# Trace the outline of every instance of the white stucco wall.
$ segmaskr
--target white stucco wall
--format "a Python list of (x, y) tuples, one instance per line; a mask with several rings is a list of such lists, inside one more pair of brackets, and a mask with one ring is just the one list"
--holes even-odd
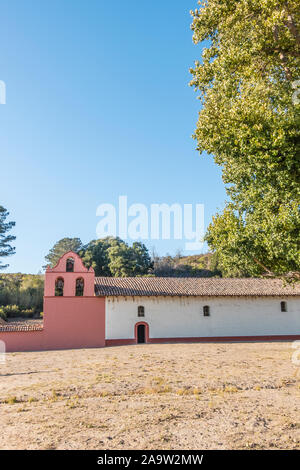
[[(273, 297), (258, 297), (254, 298), (240, 297), (200, 297), (196, 298), (186, 297), (106, 297), (106, 339), (134, 339), (134, 327), (137, 322), (144, 321), (149, 324), (149, 338), (205, 337), (214, 336), (250, 336), (273, 335), (300, 335), (300, 298), (290, 297), (281, 298)], [(140, 304), (145, 307), (145, 318), (137, 317), (137, 308)], [(210, 305), (210, 317), (203, 317), (203, 305)], [(287, 301), (287, 312), (281, 312), (280, 305), (281, 300)]]

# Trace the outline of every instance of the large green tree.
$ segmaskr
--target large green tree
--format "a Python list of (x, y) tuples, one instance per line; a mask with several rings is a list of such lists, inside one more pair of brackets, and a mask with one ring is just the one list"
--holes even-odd
[(108, 251), (109, 261), (109, 266), (112, 276), (116, 277), (139, 276), (148, 275), (152, 267), (152, 261), (146, 246), (140, 242), (134, 242), (132, 246), (130, 246), (124, 242), (112, 244)]
[(45, 256), (46, 264), (44, 267), (45, 268), (48, 266), (53, 267), (56, 265), (60, 257), (65, 253), (69, 251), (74, 251), (72, 252), (78, 253), (82, 248), (82, 241), (78, 238), (70, 238), (66, 237), (56, 242), (47, 255)]
[(96, 276), (111, 276), (115, 277), (136, 276), (147, 275), (152, 267), (151, 258), (147, 249), (141, 242), (134, 242), (132, 246), (130, 246), (118, 237), (107, 237), (102, 239), (94, 240), (87, 244), (80, 253), (84, 264), (88, 267), (92, 266), (94, 268)]
[(200, 8), (192, 12), (193, 20), (192, 26), (194, 43), (202, 43), (202, 58), (191, 71), (193, 77), (191, 84), (200, 93), (201, 107), (195, 135), (199, 151), (214, 155), (215, 162), (222, 167), (223, 177), (229, 199), (223, 212), (216, 214), (208, 228), (207, 239), (210, 247), (217, 252), (219, 265), (224, 275), (281, 275), (297, 277), (300, 263), (299, 244), (300, 222), (299, 213), (300, 195), (299, 191), (300, 145), (300, 106), (297, 98), (300, 75), (300, 12), (298, 0), (204, 0), (199, 2)]
[(109, 266), (109, 261), (108, 250), (111, 246), (116, 244), (123, 243), (121, 239), (117, 238), (109, 237), (101, 239), (93, 240), (83, 247), (80, 254), (84, 263), (87, 267), (93, 267), (96, 276), (111, 276), (111, 272)]
[[(7, 223), (7, 217), (9, 216), (9, 212), (2, 206), (0, 204), (0, 258), (5, 258), (15, 253), (15, 248), (11, 244), (17, 237), (7, 233), (15, 226), (15, 222), (11, 221)], [(9, 266), (8, 264), (3, 264), (0, 259), (0, 270), (2, 270)]]

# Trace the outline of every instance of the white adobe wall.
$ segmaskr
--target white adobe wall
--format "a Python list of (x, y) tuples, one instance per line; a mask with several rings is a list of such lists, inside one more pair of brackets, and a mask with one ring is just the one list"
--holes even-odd
[[(290, 297), (281, 298), (273, 297), (258, 297), (254, 298), (240, 297), (201, 297), (195, 298), (182, 297), (106, 297), (106, 339), (134, 339), (134, 327), (137, 322), (144, 321), (149, 324), (149, 338), (203, 337), (216, 336), (249, 336), (272, 335), (300, 335), (300, 298)], [(137, 317), (137, 308), (140, 304), (145, 307), (145, 318)], [(210, 305), (210, 317), (203, 317), (203, 305)], [(281, 312), (280, 305), (281, 300), (287, 301), (287, 312)]]

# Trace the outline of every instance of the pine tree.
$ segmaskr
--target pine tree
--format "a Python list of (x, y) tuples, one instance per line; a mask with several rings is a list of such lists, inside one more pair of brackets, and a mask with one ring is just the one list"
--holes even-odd
[[(6, 220), (10, 213), (2, 206), (0, 206), (0, 258), (10, 256), (15, 253), (15, 247), (12, 247), (11, 244), (16, 238), (15, 236), (6, 234), (15, 226), (15, 222), (12, 221), (8, 222)], [(2, 264), (0, 259), (0, 270), (2, 270), (9, 266), (9, 264)]]
[(47, 264), (42, 268), (47, 268), (47, 266), (54, 267), (57, 263), (60, 257), (65, 253), (69, 251), (74, 251), (72, 252), (78, 253), (82, 248), (82, 241), (78, 238), (70, 238), (66, 237), (56, 242), (49, 252), (45, 257)]

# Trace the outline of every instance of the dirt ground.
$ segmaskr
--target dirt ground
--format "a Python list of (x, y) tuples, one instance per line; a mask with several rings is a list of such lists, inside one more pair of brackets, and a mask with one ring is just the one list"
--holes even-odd
[(288, 342), (267, 343), (175, 344), (127, 346), (99, 349), (40, 352), (10, 353), (6, 355), (6, 364), (0, 364), (0, 449), (270, 449), (300, 449), (300, 372), (290, 359), (294, 351)]

